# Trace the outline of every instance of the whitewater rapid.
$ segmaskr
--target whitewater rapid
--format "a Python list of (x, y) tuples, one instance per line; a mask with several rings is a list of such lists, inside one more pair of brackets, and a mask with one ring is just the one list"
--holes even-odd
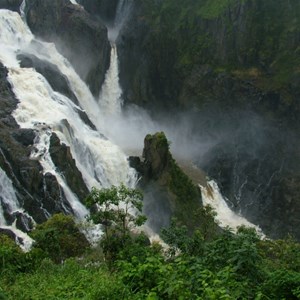
[(214, 180), (210, 180), (204, 185), (199, 184), (200, 189), (201, 189), (203, 205), (208, 205), (212, 207), (217, 214), (215, 217), (215, 219), (219, 225), (223, 228), (229, 227), (235, 232), (237, 231), (238, 227), (243, 226), (254, 228), (259, 235), (263, 238), (265, 237), (260, 227), (251, 223), (245, 218), (237, 214), (230, 209), (221, 193), (217, 184)]

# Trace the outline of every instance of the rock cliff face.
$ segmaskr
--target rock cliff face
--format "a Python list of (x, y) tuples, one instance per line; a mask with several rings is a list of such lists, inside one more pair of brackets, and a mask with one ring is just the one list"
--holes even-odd
[(119, 1), (117, 0), (96, 0), (92, 1), (88, 0), (78, 0), (80, 1), (76, 1), (81, 4), (85, 9), (87, 11), (91, 14), (100, 17), (105, 23), (106, 24), (112, 25), (113, 22), (115, 18), (117, 7)]
[(0, 8), (2, 8), (7, 9), (15, 11), (19, 11), (20, 6), (22, 2), (22, 0), (0, 0)]
[(110, 46), (107, 36), (107, 30), (103, 24), (92, 16), (79, 6), (71, 4), (69, 0), (37, 0), (27, 0), (27, 21), (30, 28), (35, 35), (42, 39), (50, 42), (54, 42), (59, 51), (70, 61), (77, 72), (86, 82), (95, 96), (98, 96), (102, 84), (104, 80), (105, 74), (109, 66)]
[[(118, 42), (119, 49), (121, 82), (126, 100), (154, 109), (158, 106), (168, 108), (193, 108), (200, 109), (212, 102), (216, 104), (226, 103), (243, 106), (249, 106), (265, 116), (271, 114), (274, 118), (289, 121), (292, 113), (293, 120), (290, 124), (296, 121), (295, 114), (299, 112), (299, 89), (296, 84), (299, 80), (299, 72), (297, 66), (300, 62), (297, 54), (300, 36), (298, 28), (299, 24), (299, 2), (293, 1), (288, 3), (281, 1), (276, 5), (271, 1), (249, 0), (245, 1), (235, 0), (226, 2), (216, 1), (209, 3), (205, 1), (192, 2), (187, 0), (179, 4), (172, 1), (135, 1), (131, 19), (124, 27)], [(262, 101), (252, 101), (254, 95)]]
[(232, 204), (233, 210), (240, 212), (253, 222), (260, 225), (267, 234), (273, 237), (280, 237), (290, 233), (300, 240), (300, 225), (298, 217), (300, 210), (300, 172), (299, 143), (296, 136), (300, 129), (299, 116), (300, 108), (299, 61), (300, 23), (300, 5), (298, 1), (280, 1), (275, 4), (273, 0), (219, 1), (142, 1), (136, 0), (131, 18), (121, 32), (118, 41), (120, 65), (120, 79), (126, 103), (135, 103), (149, 109), (155, 116), (159, 110), (193, 110), (193, 114), (198, 114), (199, 130), (193, 132), (195, 139), (204, 137), (215, 145), (205, 153), (199, 151), (199, 156), (193, 159), (212, 177), (217, 179), (222, 191)]

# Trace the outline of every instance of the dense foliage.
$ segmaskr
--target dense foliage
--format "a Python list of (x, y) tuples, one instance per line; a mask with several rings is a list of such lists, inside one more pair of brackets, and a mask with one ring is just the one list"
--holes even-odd
[[(174, 221), (169, 228), (164, 229), (161, 236), (170, 245), (164, 248), (157, 243), (149, 244), (143, 234), (126, 235), (126, 243), (121, 233), (116, 234), (115, 239), (120, 239), (122, 245), (114, 249), (107, 247), (106, 252), (113, 251), (113, 256), (103, 255), (101, 247), (86, 249), (80, 253), (68, 253), (70, 257), (62, 262), (56, 258), (58, 248), (65, 244), (69, 246), (68, 235), (59, 234), (61, 239), (44, 240), (44, 244), (50, 243), (51, 247), (46, 247), (38, 242), (30, 253), (23, 253), (8, 237), (0, 236), (0, 299), (149, 299), (300, 299), (300, 245), (290, 237), (285, 240), (261, 240), (253, 229), (242, 227), (234, 234), (228, 229), (218, 232), (214, 231), (208, 234), (200, 227), (190, 234), (185, 227), (178, 227)], [(103, 190), (93, 190), (89, 198), (90, 203), (105, 198), (104, 204), (109, 200), (118, 202), (121, 189), (129, 202), (140, 193), (123, 187)], [(60, 215), (54, 217), (34, 231), (32, 235), (37, 237), (51, 225), (54, 219), (63, 224), (69, 224), (70, 218)], [(118, 219), (112, 212), (105, 222), (115, 228)], [(76, 249), (81, 248), (82, 242), (79, 238), (77, 242), (73, 239), (72, 244)], [(57, 232), (64, 233), (64, 229), (57, 228)], [(207, 214), (214, 214), (209, 208)]]
[(89, 245), (89, 244), (83, 233), (81, 233), (76, 224), (71, 216), (66, 216), (62, 214), (56, 214), (51, 218), (44, 223), (37, 226), (35, 230), (31, 233), (31, 237), (35, 240), (34, 248), (42, 250), (45, 256), (51, 258), (55, 262), (59, 263), (67, 258), (81, 255)]

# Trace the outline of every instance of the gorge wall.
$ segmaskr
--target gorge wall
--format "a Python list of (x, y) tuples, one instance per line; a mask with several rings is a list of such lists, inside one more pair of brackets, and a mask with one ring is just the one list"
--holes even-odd
[(120, 63), (120, 79), (126, 104), (134, 103), (146, 108), (156, 116), (162, 111), (187, 111), (192, 124), (193, 139), (211, 142), (212, 146), (196, 155), (193, 160), (213, 178), (217, 180), (223, 193), (235, 211), (241, 213), (254, 223), (261, 226), (265, 233), (273, 237), (283, 236), (289, 233), (299, 238), (300, 190), (300, 159), (299, 155), (300, 143), (297, 137), (299, 131), (300, 61), (299, 56), (300, 32), (299, 28), (300, 6), (299, 1), (260, 1), (256, 0), (238, 1), (168, 1), (134, 1), (134, 9), (131, 17), (123, 28), (118, 40)]

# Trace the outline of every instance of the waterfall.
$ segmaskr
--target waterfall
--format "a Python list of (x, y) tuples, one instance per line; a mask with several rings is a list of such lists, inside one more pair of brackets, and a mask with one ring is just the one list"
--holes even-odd
[[(81, 220), (86, 216), (88, 212), (68, 186), (64, 177), (58, 173), (49, 153), (50, 138), (53, 132), (58, 136), (61, 142), (70, 147), (71, 153), (76, 162), (77, 168), (81, 171), (84, 181), (89, 189), (93, 187), (107, 187), (123, 183), (131, 187), (135, 187), (136, 179), (136, 172), (128, 164), (127, 158), (120, 148), (102, 135), (101, 107), (86, 85), (76, 73), (69, 62), (57, 51), (54, 44), (40, 41), (35, 38), (18, 13), (7, 10), (0, 10), (0, 60), (8, 70), (8, 79), (15, 95), (19, 102), (13, 116), (21, 128), (32, 128), (36, 133), (34, 148), (30, 158), (38, 160), (42, 166), (44, 173), (49, 172), (55, 176), (76, 217)], [(70, 99), (59, 93), (54, 91), (45, 78), (32, 68), (21, 68), (17, 57), (18, 53), (27, 53), (57, 66), (59, 70), (68, 80), (69, 85), (79, 102), (79, 106), (74, 104)], [(98, 130), (93, 129), (82, 121), (78, 112), (85, 112)], [(117, 54), (115, 48), (115, 60), (116, 64), (113, 70), (114, 74), (118, 73)], [(0, 215), (1, 224), (5, 224), (4, 213), (1, 205)], [(9, 201), (13, 203), (13, 197)]]
[[(88, 214), (87, 210), (81, 203), (67, 185), (63, 177), (56, 171), (56, 167), (53, 162), (50, 155), (49, 150), (51, 133), (51, 128), (43, 123), (35, 123), (34, 127), (36, 131), (36, 136), (34, 142), (34, 149), (31, 154), (30, 158), (39, 160), (42, 166), (45, 174), (48, 172), (53, 174), (56, 178), (66, 197), (75, 215), (79, 219), (84, 219)], [(64, 208), (65, 212), (69, 212), (67, 208)]]
[(7, 176), (5, 172), (0, 168), (0, 226), (5, 225), (7, 225), (4, 215), (3, 206), (10, 213), (14, 212), (20, 209), (18, 201), (11, 181)]
[(130, 9), (130, 1), (126, 0), (119, 0), (116, 11), (115, 18), (114, 22), (112, 27), (108, 26), (108, 37), (111, 44), (110, 62), (110, 66), (106, 73), (104, 82), (101, 89), (99, 96), (99, 104), (101, 111), (101, 127), (105, 135), (112, 136), (112, 138), (115, 138), (115, 128), (120, 126), (122, 108), (123, 102), (122, 95), (122, 91), (121, 87), (119, 83), (119, 65), (117, 48), (116, 41), (120, 31), (122, 27), (128, 16)]
[(229, 227), (235, 231), (236, 231), (238, 227), (243, 225), (247, 227), (255, 228), (257, 232), (262, 238), (265, 237), (261, 229), (257, 226), (249, 222), (249, 221), (233, 212), (228, 206), (220, 191), (216, 182), (212, 180), (207, 182), (207, 185), (199, 185), (202, 195), (202, 200), (204, 205), (209, 205), (215, 210), (217, 214), (215, 218), (219, 225), (224, 228)]
[(122, 92), (121, 88), (119, 84), (119, 74), (118, 61), (117, 48), (115, 44), (111, 44), (111, 48), (110, 67), (105, 76), (105, 80), (100, 93), (99, 99), (99, 103), (103, 114), (104, 111), (106, 116), (108, 114), (111, 115), (118, 115), (121, 113), (122, 103)]
[(26, 15), (25, 11), (26, 7), (26, 0), (23, 0), (20, 6), (20, 14), (24, 22), (26, 22)]
[(24, 251), (29, 251), (33, 242), (33, 240), (27, 235), (21, 231), (16, 228), (15, 224), (12, 224), (12, 226), (8, 226), (4, 216), (4, 211), (3, 207), (5, 207), (5, 210), (10, 213), (19, 212), (23, 211), (19, 204), (11, 180), (7, 176), (5, 172), (0, 168), (0, 229), (8, 229), (14, 233), (16, 237), (16, 241)]

